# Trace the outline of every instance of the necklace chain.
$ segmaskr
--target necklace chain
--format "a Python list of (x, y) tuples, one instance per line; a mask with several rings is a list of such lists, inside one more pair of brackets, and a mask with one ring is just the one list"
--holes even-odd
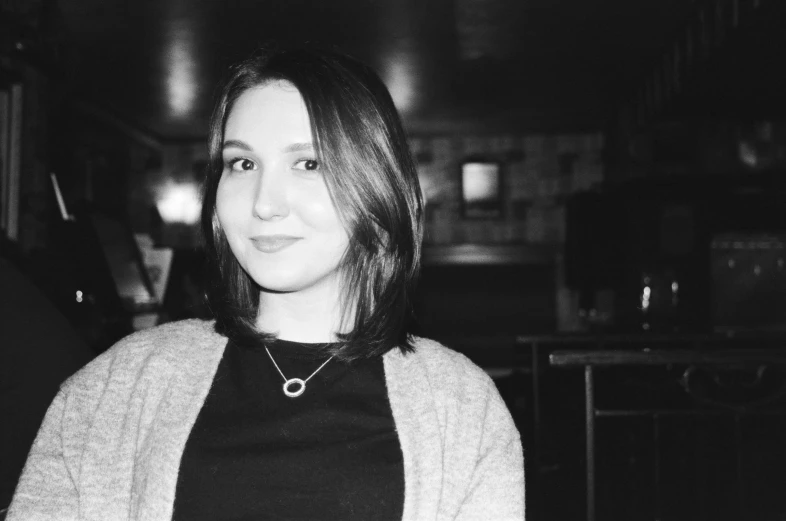
[[(304, 380), (299, 378), (287, 378), (281, 370), (267, 347), (265, 345), (265, 349), (272, 362), (279, 373), (284, 380), (283, 390), (286, 396), (293, 398), (302, 395), (305, 390), (307, 382), (313, 377), (329, 362), (335, 357), (333, 355), (329, 358), (308, 377)], [(293, 391), (289, 388), (294, 385), (299, 387)]]

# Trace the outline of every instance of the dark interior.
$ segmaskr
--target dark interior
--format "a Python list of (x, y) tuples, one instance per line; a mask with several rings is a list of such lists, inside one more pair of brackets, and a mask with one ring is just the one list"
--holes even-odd
[[(0, 403), (0, 414), (25, 424), (0, 441), (14, 461), (3, 469), (0, 511), (8, 505), (22, 458), (13, 444), (32, 436), (58, 383), (133, 330), (173, 320), (211, 317), (204, 296), (208, 284), (198, 222), (187, 216), (170, 216), (166, 204), (175, 186), (189, 191), (184, 200), (196, 204), (207, 157), (205, 141), (215, 88), (227, 67), (263, 46), (311, 43), (337, 47), (372, 66), (386, 83), (402, 117), (427, 201), (425, 242), (413, 333), (438, 340), (468, 356), (493, 376), (524, 438), (529, 519), (773, 520), (786, 518), (785, 425), (786, 255), (786, 2), (779, 0), (91, 0), (12, 0), (0, 2), (0, 90), (1, 256), (15, 271), (5, 280), (31, 283), (4, 287), (3, 310), (21, 310), (10, 291), (24, 292), (74, 332), (62, 349), (44, 334), (46, 350), (8, 349), (1, 329), (0, 387), (35, 386)], [(108, 216), (133, 250), (135, 233), (173, 255), (164, 296), (148, 306), (123, 301), (90, 215)], [(472, 161), (499, 165), (501, 189), (474, 214), (462, 196), (461, 166)], [(53, 189), (50, 172), (58, 178), (65, 216)], [(23, 420), (17, 404), (27, 397), (32, 404)], [(142, 247), (125, 260), (142, 266)], [(80, 355), (64, 356), (66, 345), (76, 345)]]

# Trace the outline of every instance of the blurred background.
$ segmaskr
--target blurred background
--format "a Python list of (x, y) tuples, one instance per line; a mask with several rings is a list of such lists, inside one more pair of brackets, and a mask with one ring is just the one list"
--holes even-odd
[(424, 267), (416, 306), (418, 331), (468, 355), (494, 377), (525, 439), (529, 519), (786, 519), (786, 424), (784, 420), (786, 311), (786, 211), (786, 3), (779, 0), (142, 0), (3, 0), (0, 4), (0, 195), (2, 326), (0, 330), (0, 414), (7, 419), (0, 442), (3, 485), (0, 508), (6, 506), (33, 435), (60, 381), (129, 332), (173, 320), (208, 316), (198, 222), (200, 181), (206, 164), (207, 123), (216, 84), (227, 67), (267, 41), (333, 44), (374, 67), (387, 85), (402, 116), (427, 201)]

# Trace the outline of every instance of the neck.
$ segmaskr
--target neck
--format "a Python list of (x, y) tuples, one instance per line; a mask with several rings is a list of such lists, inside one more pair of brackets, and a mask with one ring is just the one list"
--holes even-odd
[(336, 292), (324, 291), (297, 292), (287, 293), (273, 293), (262, 291), (260, 295), (259, 310), (256, 323), (258, 328), (263, 331), (276, 334), (279, 339), (307, 343), (325, 343), (337, 341), (336, 333), (340, 326), (340, 300)]

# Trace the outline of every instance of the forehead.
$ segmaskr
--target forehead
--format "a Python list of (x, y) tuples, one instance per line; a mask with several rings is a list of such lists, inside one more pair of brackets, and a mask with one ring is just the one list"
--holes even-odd
[(224, 136), (225, 140), (240, 138), (251, 139), (255, 136), (269, 140), (273, 138), (280, 140), (293, 139), (311, 141), (311, 127), (307, 109), (300, 93), (292, 84), (280, 80), (246, 90), (240, 95), (233, 105), (226, 120)]

